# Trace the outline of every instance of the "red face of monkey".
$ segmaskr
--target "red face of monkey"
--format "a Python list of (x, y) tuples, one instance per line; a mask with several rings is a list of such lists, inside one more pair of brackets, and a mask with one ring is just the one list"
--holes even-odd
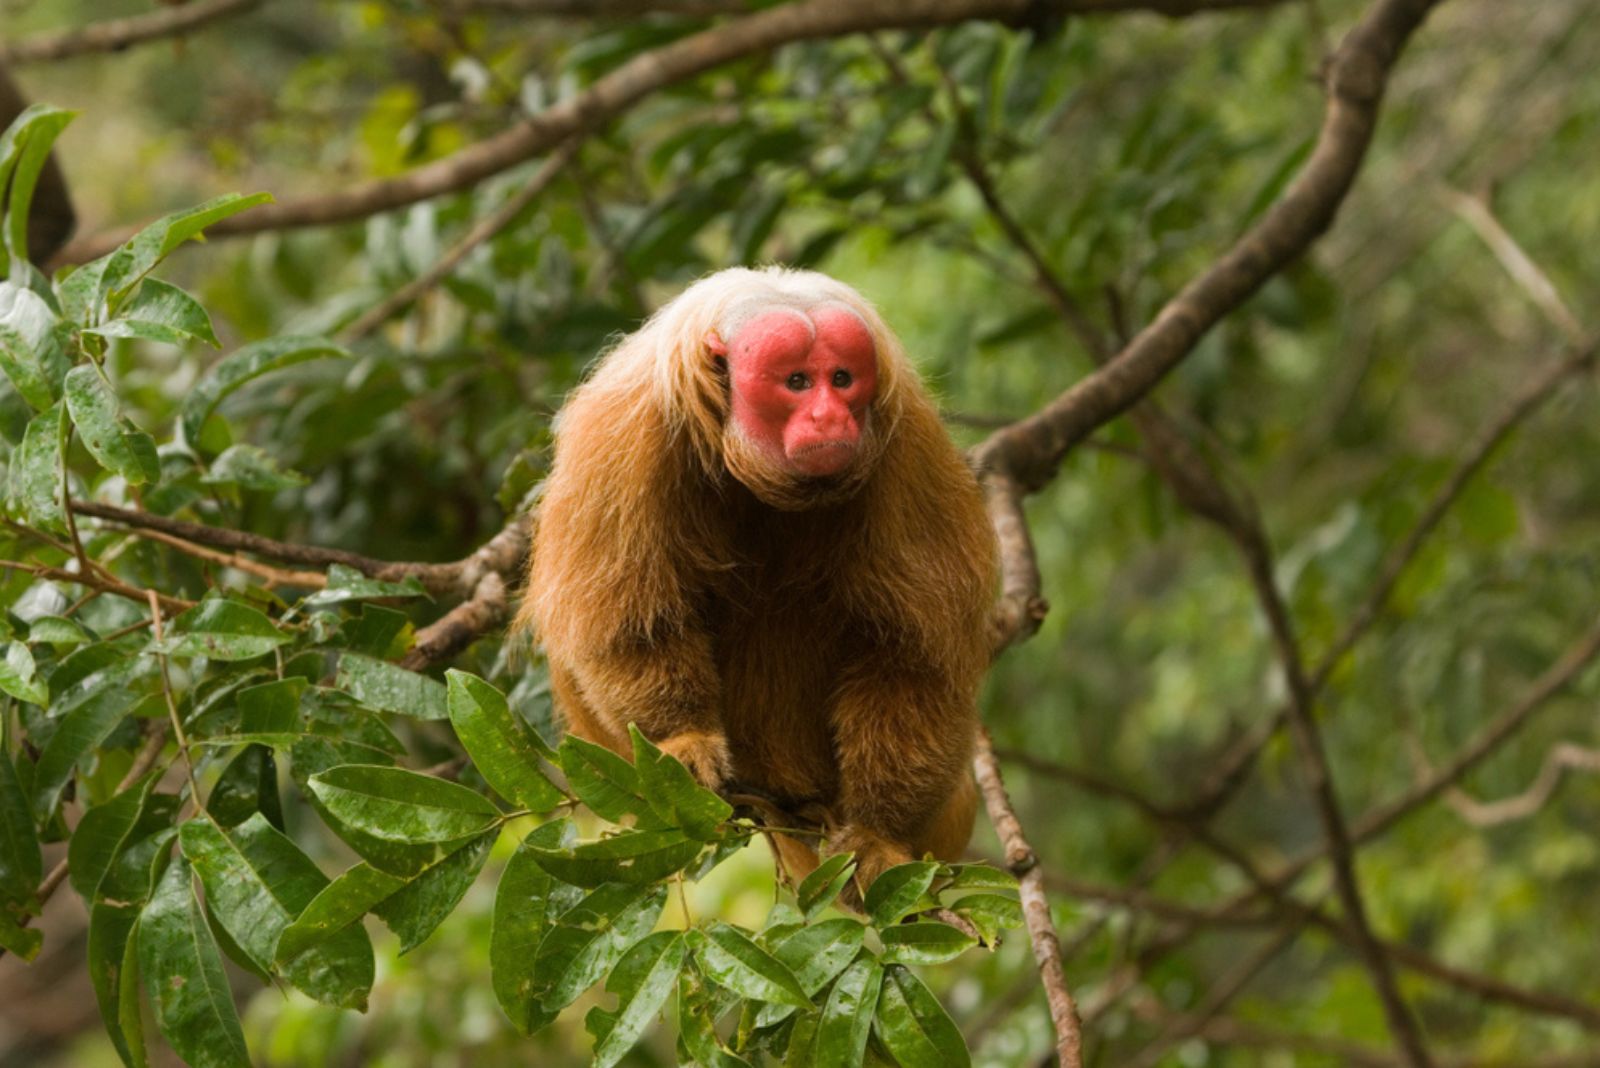
[(862, 321), (846, 309), (823, 306), (806, 313), (786, 308), (760, 313), (741, 326), (729, 346), (714, 334), (706, 339), (711, 350), (727, 358), (731, 388), (731, 417), (743, 437), (794, 474), (806, 477), (829, 477), (845, 471), (855, 458), (870, 405), (876, 394), (876, 357), (871, 336)]

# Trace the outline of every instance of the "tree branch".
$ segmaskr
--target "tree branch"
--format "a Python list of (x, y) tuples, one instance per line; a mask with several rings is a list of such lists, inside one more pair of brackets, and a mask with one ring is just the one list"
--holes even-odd
[[(1008, 22), (1026, 17), (1146, 10), (1176, 15), (1245, 7), (1269, 6), (1272, 0), (907, 0), (799, 0), (721, 24), (634, 57), (577, 94), (484, 141), (398, 177), (361, 183), (327, 194), (269, 204), (219, 222), (206, 231), (211, 238), (348, 222), (461, 190), (599, 127), (652, 93), (740, 59), (758, 55), (790, 43), (885, 29), (917, 29), (984, 19)], [(56, 258), (52, 266), (86, 262), (114, 250), (138, 229), (131, 227), (87, 236), (71, 243)], [(1399, 7), (1431, 6), (1421, 0), (1410, 0)]]
[(1438, 0), (1378, 0), (1346, 38), (1330, 60), (1324, 79), (1329, 98), (1322, 129), (1310, 157), (1289, 187), (1249, 232), (1206, 271), (1190, 283), (1117, 356), (1030, 417), (989, 437), (975, 452), (982, 467), (1010, 475), (1031, 491), (1043, 487), (1067, 452), (1099, 426), (1131, 407), (1184, 358), (1212, 326), (1250, 297), (1268, 279), (1304, 252), (1332, 223), (1361, 166), (1370, 143), (1389, 72), (1403, 46)]
[(988, 814), (1005, 849), (1006, 865), (1019, 880), (1019, 892), (1036, 964), (1044, 984), (1051, 1017), (1057, 1036), (1057, 1052), (1061, 1068), (1082, 1068), (1081, 1030), (1076, 1006), (1066, 983), (1059, 944), (1044, 887), (1044, 873), (1007, 796), (988, 732), (980, 727), (974, 759), (975, 774)]
[(17, 65), (58, 60), (87, 54), (119, 51), (137, 44), (179, 36), (224, 18), (244, 13), (260, 6), (263, 0), (194, 0), (181, 6), (165, 7), (151, 13), (94, 23), (75, 29), (35, 35), (0, 44), (0, 61)]

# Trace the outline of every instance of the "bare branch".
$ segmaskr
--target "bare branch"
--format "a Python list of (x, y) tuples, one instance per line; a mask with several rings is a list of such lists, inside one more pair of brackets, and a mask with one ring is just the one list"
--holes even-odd
[(420, 671), (446, 661), (467, 647), (482, 634), (504, 622), (508, 613), (508, 601), (506, 583), (498, 573), (490, 571), (481, 578), (471, 598), (454, 608), (443, 617), (418, 631), (414, 645), (401, 661), (401, 666), (414, 671)]
[(274, 585), (285, 585), (319, 589), (326, 588), (327, 578), (323, 572), (303, 571), (288, 571), (259, 562), (236, 553), (226, 553), (204, 547), (167, 533), (152, 529), (134, 530), (134, 535), (166, 544), (190, 556), (255, 575)]
[[(347, 222), (461, 190), (600, 127), (652, 93), (740, 59), (765, 53), (786, 44), (876, 30), (928, 28), (981, 19), (1008, 21), (1039, 15), (1148, 10), (1177, 15), (1234, 8), (1270, 6), (1268, 0), (967, 0), (800, 0), (721, 24), (634, 57), (581, 92), (484, 141), (398, 177), (359, 183), (333, 193), (274, 203), (223, 220), (207, 230), (209, 236), (218, 237)], [(132, 227), (90, 235), (69, 244), (57, 257), (53, 265), (87, 262), (116, 248), (138, 228)], [(1437, 0), (1390, 0), (1389, 7), (1425, 9)], [(1356, 78), (1348, 91), (1362, 94), (1373, 87)], [(1386, 25), (1375, 37), (1376, 45), (1392, 44)], [(1376, 90), (1381, 90), (1382, 65), (1377, 67)]]
[(1066, 453), (1096, 428), (1132, 406), (1188, 354), (1211, 327), (1247, 299), (1268, 279), (1300, 255), (1331, 225), (1360, 168), (1372, 136), (1389, 71), (1403, 46), (1438, 0), (1378, 0), (1345, 39), (1328, 64), (1325, 78), (1329, 99), (1322, 130), (1309, 159), (1283, 195), (1239, 242), (1181, 291), (1121, 353), (1032, 416), (992, 436), (976, 450), (983, 467), (1015, 476), (1029, 490), (1045, 485)]
[(0, 61), (17, 65), (63, 59), (87, 54), (119, 51), (136, 44), (180, 36), (217, 20), (244, 13), (259, 6), (264, 0), (194, 0), (181, 6), (162, 7), (151, 13), (94, 23), (76, 29), (40, 34), (0, 44)]
[(1559, 743), (1548, 750), (1534, 781), (1525, 791), (1513, 796), (1490, 802), (1479, 801), (1460, 788), (1452, 787), (1446, 791), (1446, 801), (1463, 819), (1477, 827), (1490, 827), (1527, 818), (1538, 812), (1549, 802), (1568, 770), (1600, 772), (1600, 750), (1585, 748), (1572, 743)]
[(1005, 850), (1007, 867), (1019, 878), (1019, 893), (1036, 963), (1043, 982), (1057, 1038), (1057, 1052), (1061, 1068), (1082, 1068), (1081, 1031), (1076, 1006), (1065, 980), (1060, 948), (1044, 886), (1044, 873), (1024, 833), (1006, 791), (988, 732), (980, 727), (974, 761), (975, 774), (988, 813)]
[(1527, 254), (1493, 214), (1483, 199), (1446, 189), (1443, 195), (1456, 214), (1471, 227), (1487, 245), (1513, 280), (1554, 324), (1559, 327), (1573, 346), (1584, 344), (1583, 328), (1548, 276)]
[(517, 575), (528, 548), (529, 516), (519, 514), (498, 533), (470, 555), (458, 561), (442, 563), (399, 562), (380, 560), (349, 551), (284, 542), (251, 533), (181, 520), (97, 502), (73, 501), (71, 506), (78, 513), (139, 529), (159, 531), (194, 543), (244, 551), (272, 559), (324, 568), (336, 564), (352, 567), (368, 576), (394, 582), (414, 576), (435, 597), (469, 597), (489, 570), (509, 579)]
[(194, 602), (185, 599), (162, 595), (124, 583), (101, 572), (75, 572), (60, 568), (20, 561), (0, 560), (0, 570), (13, 568), (30, 573), (39, 578), (85, 587), (89, 589), (143, 603), (147, 600), (147, 595), (158, 595), (161, 605), (171, 611), (182, 612), (194, 606)]
[(703, 17), (749, 13), (754, 7), (748, 0), (431, 0), (434, 6), (449, 14), (491, 13), (512, 15), (593, 19), (598, 20), (656, 15)]

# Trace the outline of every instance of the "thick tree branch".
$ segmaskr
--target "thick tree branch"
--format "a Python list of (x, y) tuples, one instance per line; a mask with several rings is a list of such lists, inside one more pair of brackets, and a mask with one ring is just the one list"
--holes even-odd
[(74, 29), (37, 35), (0, 43), (0, 60), (14, 65), (58, 60), (87, 54), (119, 51), (137, 44), (179, 36), (221, 19), (246, 12), (260, 6), (263, 0), (193, 0), (180, 6), (163, 7), (151, 13), (94, 23)]
[(1165, 374), (1183, 360), (1211, 327), (1255, 293), (1263, 283), (1300, 255), (1331, 225), (1360, 168), (1373, 133), (1389, 70), (1411, 35), (1438, 0), (1378, 0), (1346, 38), (1329, 62), (1324, 79), (1329, 99), (1322, 130), (1305, 166), (1259, 222), (1211, 267), (1183, 289), (1121, 353), (1032, 416), (991, 436), (975, 452), (983, 467), (1010, 475), (1031, 491), (1047, 483), (1065, 454), (1094, 430), (1143, 398)]

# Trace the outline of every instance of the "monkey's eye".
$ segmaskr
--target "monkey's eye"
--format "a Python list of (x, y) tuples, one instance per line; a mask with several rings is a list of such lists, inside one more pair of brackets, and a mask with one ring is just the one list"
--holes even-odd
[(831, 380), (834, 387), (840, 389), (844, 389), (849, 387), (853, 380), (849, 372), (841, 369), (834, 372)]
[(807, 376), (799, 372), (795, 372), (788, 377), (786, 381), (786, 385), (789, 390), (798, 392), (807, 388), (810, 384)]

